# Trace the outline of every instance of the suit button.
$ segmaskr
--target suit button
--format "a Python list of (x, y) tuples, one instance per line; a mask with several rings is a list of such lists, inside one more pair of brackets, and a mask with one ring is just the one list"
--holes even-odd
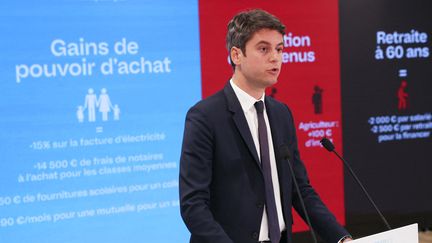
[(252, 238), (255, 240), (258, 239), (259, 235), (258, 232), (254, 231), (252, 234)]
[(260, 209), (264, 207), (264, 203), (259, 202), (256, 204), (257, 208), (261, 208)]

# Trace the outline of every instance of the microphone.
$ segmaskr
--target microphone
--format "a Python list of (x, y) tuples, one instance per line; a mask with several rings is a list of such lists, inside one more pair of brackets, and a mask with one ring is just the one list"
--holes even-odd
[(392, 229), (387, 221), (381, 212), (378, 208), (365, 188), (354, 172), (351, 167), (344, 158), (339, 155), (335, 149), (335, 147), (331, 141), (325, 137), (320, 141), (324, 148), (331, 152), (335, 153), (338, 158), (343, 161), (344, 164), (359, 186), (360, 186), (364, 193), (367, 197), (369, 201), (373, 206), (379, 215), (381, 219), (384, 223), (388, 230)]
[(315, 232), (310, 221), (310, 219), (304, 203), (303, 198), (300, 191), (294, 171), (293, 167), (291, 164), (289, 151), (289, 147), (286, 145), (282, 145), (280, 148), (280, 154), (284, 160), (287, 160), (290, 172), (296, 189), (299, 195), (300, 202), (303, 211), (312, 236), (313, 240), (314, 243), (318, 243)]

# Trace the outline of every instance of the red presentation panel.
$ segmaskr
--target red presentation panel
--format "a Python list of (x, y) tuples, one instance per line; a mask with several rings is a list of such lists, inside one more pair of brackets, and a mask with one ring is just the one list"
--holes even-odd
[[(284, 40), (283, 67), (278, 83), (266, 92), (285, 103), (291, 108), (294, 114), (299, 146), (302, 158), (307, 167), (312, 184), (326, 204), (335, 215), (340, 223), (344, 224), (344, 204), (343, 171), (342, 164), (328, 152), (320, 146), (319, 141), (324, 135), (334, 141), (337, 150), (342, 152), (341, 101), (340, 89), (338, 21), (338, 0), (295, 1), (234, 1), (222, 0), (218, 1), (199, 1), (200, 21), (200, 32), (203, 98), (209, 96), (222, 88), (230, 78), (233, 72), (228, 62), (228, 52), (225, 48), (226, 25), (236, 13), (248, 9), (261, 8), (279, 17), (287, 28)], [(301, 231), (306, 229), (306, 225), (295, 214), (294, 223), (294, 231)]]

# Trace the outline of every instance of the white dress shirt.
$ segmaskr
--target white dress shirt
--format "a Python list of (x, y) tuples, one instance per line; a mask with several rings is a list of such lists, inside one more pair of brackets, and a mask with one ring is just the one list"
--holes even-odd
[[(265, 93), (263, 93), (262, 97), (258, 100), (248, 94), (237, 86), (231, 78), (230, 83), (239, 101), (247, 121), (249, 128), (252, 135), (258, 156), (260, 159), (260, 148), (258, 134), (258, 118), (256, 110), (254, 104), (260, 100), (264, 102)], [(266, 111), (265, 102), (264, 105), (264, 109), (263, 113), (266, 124), (268, 137), (271, 171), (272, 180), (278, 218), (280, 229), (281, 232), (286, 229), (286, 226), (283, 218), (278, 175), (271, 131)], [(266, 211), (264, 206), (263, 217), (261, 223), (259, 238), (259, 241), (265, 241), (269, 240), (268, 221)]]

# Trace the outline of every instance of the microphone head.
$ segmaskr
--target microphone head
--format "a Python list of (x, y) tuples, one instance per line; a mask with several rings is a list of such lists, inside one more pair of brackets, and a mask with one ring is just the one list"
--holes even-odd
[(288, 145), (284, 144), (280, 146), (279, 152), (281, 157), (285, 160), (291, 159), (290, 158), (290, 154)]
[(330, 152), (332, 152), (335, 148), (333, 144), (328, 138), (324, 137), (320, 142), (324, 148), (325, 148)]

